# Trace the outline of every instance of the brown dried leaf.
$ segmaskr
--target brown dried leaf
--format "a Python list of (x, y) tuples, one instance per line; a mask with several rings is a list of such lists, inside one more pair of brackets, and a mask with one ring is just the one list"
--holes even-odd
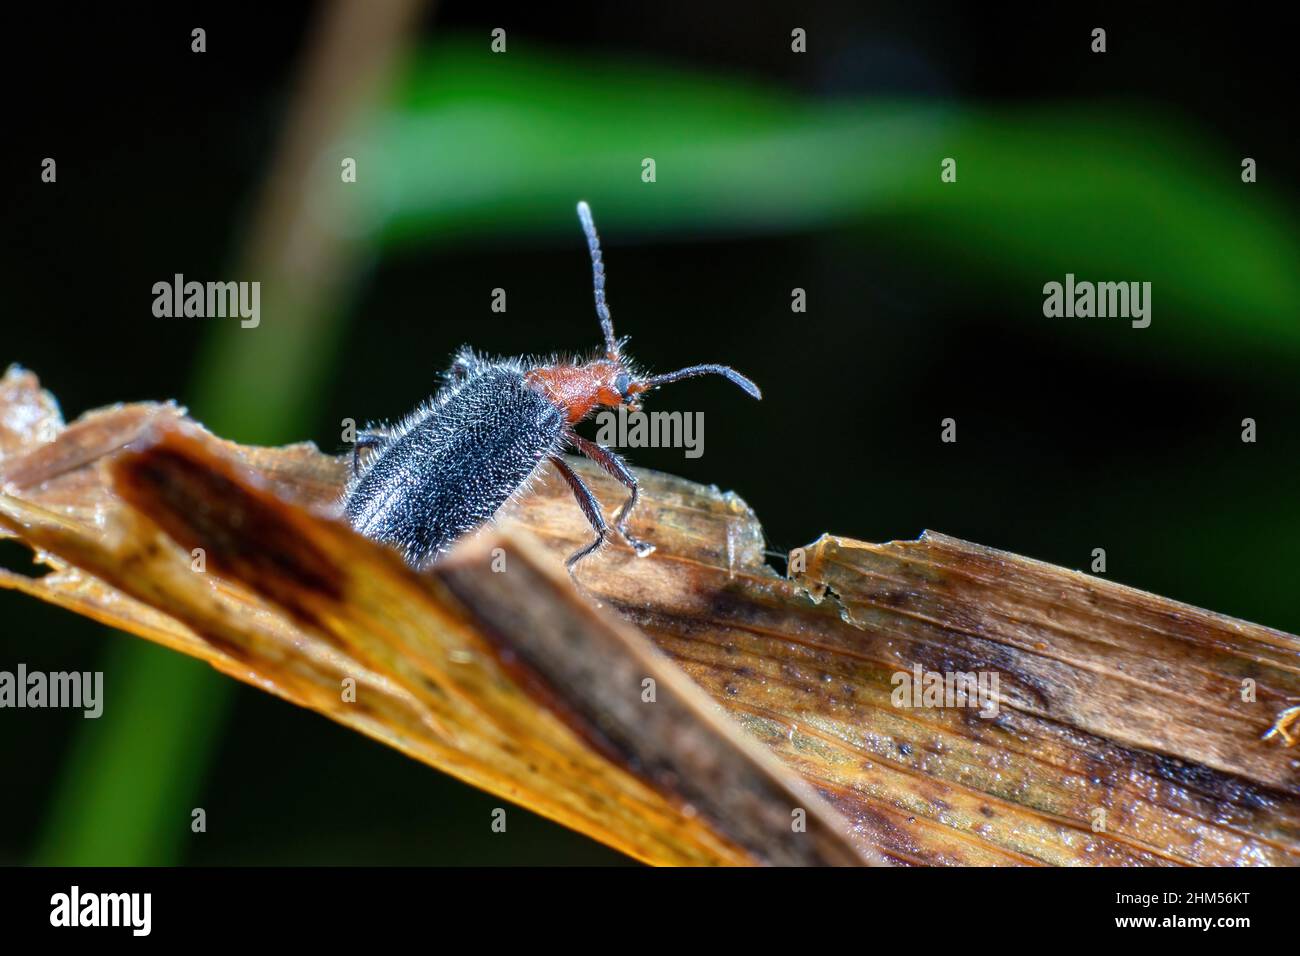
[[(5, 572), (0, 581), (187, 653), (653, 863), (846, 862), (859, 859), (938, 864), (1295, 864), (1300, 862), (1300, 760), (1263, 733), (1300, 693), (1297, 638), (1051, 566), (936, 535), (878, 546), (825, 536), (805, 551), (797, 581), (778, 577), (763, 562), (761, 526), (738, 498), (654, 472), (639, 472), (643, 495), (632, 529), (659, 547), (644, 560), (617, 544), (579, 566), (580, 598), (556, 568), (590, 534), (565, 485), (553, 474), (423, 578), (321, 513), (333, 508), (346, 465), (307, 446), (245, 449), (210, 437), (168, 406), (128, 405), (88, 415), (63, 431), (31, 375), (12, 371), (0, 385), (0, 525), (48, 554), (57, 571), (36, 582)], [(994, 671), (1000, 679), (999, 715), (990, 721), (967, 709), (893, 707), (894, 675), (919, 665), (926, 671)], [(622, 500), (618, 486), (584, 460), (573, 464), (607, 504)], [(639, 627), (669, 659), (655, 656), (637, 631), (592, 609), (602, 603)], [(355, 675), (364, 707), (340, 702), (339, 681)], [(791, 807), (809, 811), (806, 839), (791, 839)], [(191, 573), (189, 546), (209, 552), (209, 574)], [(658, 681), (658, 705), (640, 704), (640, 680)], [(484, 573), (497, 547), (505, 549), (508, 574)], [(1256, 703), (1240, 701), (1245, 678), (1255, 680)]]
[[(307, 446), (277, 451), (239, 449), (216, 440), (165, 406), (129, 406), (88, 416), (47, 443), (4, 461), (0, 524), (52, 557), (57, 572), (35, 582), (6, 572), (3, 582), (209, 661), (225, 672), (316, 710), (494, 793), (505, 796), (647, 861), (663, 863), (858, 864), (876, 859), (869, 847), (855, 847), (842, 820), (801, 779), (743, 733), (634, 629), (597, 611), (527, 542), (493, 532), (457, 551), (431, 575), (415, 575), (391, 552), (355, 535), (342, 523), (299, 505), (333, 499), (339, 470)], [(489, 571), (499, 546), (510, 564), (506, 575)], [(657, 685), (653, 707), (641, 701), (643, 679)], [(790, 828), (795, 809), (807, 816), (806, 830)], [(341, 693), (348, 678), (357, 683), (354, 702)], [(194, 573), (194, 549), (201, 549), (205, 573)]]

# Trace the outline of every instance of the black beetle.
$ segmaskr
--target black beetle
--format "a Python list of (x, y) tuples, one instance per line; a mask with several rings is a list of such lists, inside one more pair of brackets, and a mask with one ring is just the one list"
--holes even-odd
[[(714, 364), (693, 366), (663, 375), (645, 377), (634, 370), (620, 351), (624, 341), (616, 339), (605, 297), (605, 277), (599, 240), (587, 203), (579, 202), (577, 210), (591, 253), (596, 309), (607, 346), (603, 358), (536, 363), (518, 359), (489, 359), (464, 346), (454, 357), (443, 388), (394, 427), (360, 431), (353, 449), (353, 475), (344, 493), (344, 511), (353, 528), (368, 537), (396, 546), (415, 569), (427, 567), (458, 538), (489, 520), (510, 497), (523, 491), (542, 462), (549, 460), (568, 483), (597, 536), (591, 544), (574, 553), (565, 563), (570, 567), (602, 546), (610, 533), (596, 497), (560, 455), (569, 446), (587, 456), (629, 489), (630, 495), (615, 517), (614, 526), (640, 557), (653, 552), (653, 545), (630, 536), (626, 525), (638, 498), (638, 482), (620, 455), (577, 434), (574, 427), (599, 407), (639, 409), (638, 396), (663, 384), (706, 374), (722, 374), (756, 399), (762, 397), (757, 385), (729, 367)], [(363, 463), (361, 450), (370, 450)]]

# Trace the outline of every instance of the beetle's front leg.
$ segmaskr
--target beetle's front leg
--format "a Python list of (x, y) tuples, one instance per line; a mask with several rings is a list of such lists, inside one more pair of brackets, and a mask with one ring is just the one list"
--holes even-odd
[(639, 557), (649, 556), (655, 549), (654, 545), (631, 535), (627, 528), (629, 518), (639, 499), (639, 486), (636, 478), (622, 458), (614, 452), (575, 433), (570, 433), (568, 439), (579, 451), (630, 490), (630, 496), (615, 516), (614, 526)]

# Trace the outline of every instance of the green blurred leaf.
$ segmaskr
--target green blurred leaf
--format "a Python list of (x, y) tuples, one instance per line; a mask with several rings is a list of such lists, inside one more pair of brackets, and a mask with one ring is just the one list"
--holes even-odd
[[(973, 271), (1012, 296), (1025, 319), (1041, 319), (1042, 284), (1073, 271), (1080, 279), (1150, 281), (1161, 342), (1179, 348), (1300, 348), (1300, 325), (1293, 320), (1300, 290), (1294, 213), (1266, 183), (1242, 184), (1239, 155), (1169, 118), (1127, 105), (1047, 104), (1031, 110), (926, 102), (798, 98), (754, 83), (624, 62), (588, 62), (515, 47), (505, 56), (491, 54), (484, 44), (452, 42), (427, 49), (397, 90), (393, 109), (345, 148), (359, 160), (359, 182), (330, 192), (339, 204), (320, 213), (340, 231), (373, 235), (390, 248), (420, 241), (460, 245), (478, 234), (571, 229), (567, 214), (578, 197), (590, 200), (604, 231), (767, 233), (851, 225), (886, 235), (936, 270)], [(958, 182), (940, 183), (942, 158), (958, 159)], [(657, 183), (641, 182), (644, 157), (656, 160)]]

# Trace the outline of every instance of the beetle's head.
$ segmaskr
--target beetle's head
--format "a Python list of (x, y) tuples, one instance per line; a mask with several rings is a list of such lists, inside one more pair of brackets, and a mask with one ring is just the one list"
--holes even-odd
[(751, 380), (727, 366), (714, 364), (695, 365), (662, 375), (646, 376), (640, 373), (626, 360), (623, 351), (626, 340), (615, 337), (605, 294), (605, 273), (599, 240), (587, 202), (579, 202), (577, 209), (591, 254), (596, 309), (604, 335), (606, 350), (605, 356), (579, 365), (549, 367), (534, 373), (554, 400), (567, 409), (571, 423), (576, 423), (598, 406), (615, 408), (624, 406), (633, 411), (640, 411), (640, 398), (644, 393), (675, 381), (711, 374), (721, 375), (734, 383), (755, 399), (761, 399), (761, 391)]

